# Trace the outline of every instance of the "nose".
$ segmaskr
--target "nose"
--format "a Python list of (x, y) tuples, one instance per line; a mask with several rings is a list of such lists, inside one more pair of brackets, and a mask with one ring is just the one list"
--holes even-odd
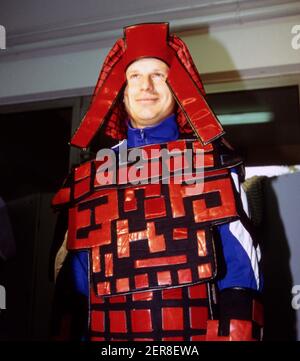
[(150, 75), (147, 75), (143, 76), (143, 77), (141, 81), (141, 90), (152, 91), (153, 89), (153, 83), (152, 79)]

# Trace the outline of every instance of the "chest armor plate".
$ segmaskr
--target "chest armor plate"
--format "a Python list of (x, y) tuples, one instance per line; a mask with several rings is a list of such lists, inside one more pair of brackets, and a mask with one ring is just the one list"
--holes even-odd
[[(145, 152), (138, 162), (127, 162), (119, 164), (115, 170), (110, 166), (104, 171), (103, 162), (95, 160), (84, 164), (74, 169), (68, 186), (61, 189), (56, 196), (53, 203), (57, 205), (69, 203), (69, 215), (68, 248), (72, 250), (89, 249), (91, 254), (91, 275), (97, 296), (107, 296), (189, 285), (208, 281), (214, 278), (217, 271), (212, 228), (218, 224), (227, 223), (238, 218), (233, 185), (230, 174), (230, 170), (222, 165), (220, 158), (211, 145), (203, 148), (197, 140), (179, 140), (163, 144), (140, 147)], [(166, 166), (164, 157), (153, 150), (165, 150), (165, 154), (172, 154), (173, 157)], [(104, 173), (106, 177), (110, 175), (115, 182), (110, 184), (103, 184), (99, 179), (103, 179)], [(168, 180), (163, 170), (165, 165), (168, 170)], [(131, 180), (124, 182), (124, 174)], [(182, 169), (186, 170), (183, 179), (181, 174)], [(149, 164), (152, 160), (152, 174)]]

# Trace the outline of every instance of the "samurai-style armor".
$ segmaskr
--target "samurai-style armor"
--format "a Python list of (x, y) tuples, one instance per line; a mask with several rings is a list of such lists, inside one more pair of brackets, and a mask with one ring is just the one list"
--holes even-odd
[[(71, 142), (74, 146), (87, 147), (100, 127), (105, 126), (106, 134), (115, 139), (123, 139), (126, 127), (124, 110), (121, 99), (125, 84), (125, 70), (132, 62), (143, 57), (159, 58), (169, 65), (168, 84), (178, 104), (177, 121), (181, 134), (181, 139), (165, 143), (147, 145), (139, 148), (142, 153), (138, 168), (135, 161), (117, 162), (117, 169), (111, 163), (105, 174), (115, 181), (108, 184), (100, 182), (104, 175), (102, 160), (92, 160), (74, 168), (63, 186), (52, 201), (56, 208), (69, 207), (68, 246), (71, 253), (88, 249), (90, 261), (89, 337), (93, 340), (183, 340), (230, 339), (253, 340), (259, 337), (259, 329), (262, 323), (260, 311), (251, 297), (245, 296), (245, 300), (251, 300), (236, 320), (227, 313), (226, 325), (213, 321), (219, 313), (214, 311), (217, 301), (213, 284), (219, 272), (218, 249), (215, 239), (217, 226), (238, 220), (244, 216), (230, 173), (230, 169), (241, 167), (241, 160), (235, 156), (222, 138), (223, 130), (204, 98), (205, 93), (199, 75), (183, 42), (178, 38), (168, 34), (168, 23), (139, 25), (125, 28), (124, 39), (118, 40), (104, 63), (90, 108)], [(169, 170), (169, 180), (165, 182), (163, 171), (164, 166)], [(166, 163), (161, 154), (171, 155), (171, 160)], [(178, 182), (179, 173), (184, 170), (184, 179)], [(149, 163), (155, 166), (149, 170)], [(223, 335), (221, 329), (227, 329)]]

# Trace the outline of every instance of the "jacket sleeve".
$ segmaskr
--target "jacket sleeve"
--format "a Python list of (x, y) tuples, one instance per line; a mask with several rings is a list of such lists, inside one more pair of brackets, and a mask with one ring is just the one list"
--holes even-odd
[(227, 224), (219, 225), (218, 230), (221, 242), (225, 266), (225, 271), (222, 278), (218, 280), (218, 286), (220, 290), (235, 287), (246, 288), (261, 292), (263, 283), (260, 267), (261, 255), (259, 244), (254, 240), (247, 224), (250, 217), (246, 195), (240, 183), (238, 174), (235, 168), (230, 172), (236, 189), (239, 196), (237, 200), (244, 215), (241, 219)]
[(218, 237), (221, 244), (221, 271), (217, 283), (219, 291), (218, 309), (219, 311), (219, 320), (209, 321), (207, 335), (208, 340), (257, 340), (261, 339), (263, 320), (261, 298), (261, 294), (263, 283), (260, 266), (261, 255), (259, 245), (252, 235), (249, 219), (249, 213), (246, 195), (241, 186), (237, 170), (234, 168), (231, 172), (232, 179), (237, 192), (237, 199), (238, 207), (242, 216), (240, 220), (234, 221), (228, 224), (220, 225), (217, 228)]
[(88, 331), (88, 255), (86, 251), (75, 253), (69, 251), (57, 276), (53, 304), (51, 327), (51, 335), (54, 340), (75, 341), (82, 341), (87, 339)]

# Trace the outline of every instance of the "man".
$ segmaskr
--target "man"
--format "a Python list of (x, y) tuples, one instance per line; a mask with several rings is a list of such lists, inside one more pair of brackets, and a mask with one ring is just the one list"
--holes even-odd
[[(75, 168), (63, 187), (54, 198), (53, 203), (58, 208), (69, 207), (68, 249), (69, 254), (58, 277), (58, 294), (63, 295), (63, 306), (58, 307), (58, 330), (64, 327), (73, 333), (73, 337), (95, 340), (253, 340), (261, 338), (262, 314), (259, 296), (262, 287), (259, 269), (259, 246), (251, 239), (246, 200), (239, 183), (241, 162), (234, 154), (222, 137), (224, 131), (206, 102), (201, 80), (184, 42), (168, 33), (168, 23), (138, 25), (125, 28), (124, 39), (118, 40), (105, 61), (89, 110), (72, 140), (73, 145), (85, 148), (89, 145), (100, 127), (105, 127), (106, 135), (117, 140), (127, 138), (127, 147), (141, 149), (142, 166), (138, 169), (135, 163), (125, 162), (126, 175), (132, 174), (132, 169), (144, 174), (150, 160), (161, 166), (163, 157), (154, 155), (154, 150), (177, 151), (177, 160), (183, 160), (190, 150), (192, 154), (188, 179), (179, 184), (176, 179), (179, 170), (186, 169), (185, 162), (169, 164), (170, 181), (167, 185), (158, 166), (153, 183), (148, 175), (144, 175), (143, 182), (137, 185), (129, 181), (120, 182), (124, 164), (119, 163), (111, 184), (101, 183), (103, 161), (95, 160)], [(199, 169), (203, 188), (188, 183)], [(117, 155), (122, 153), (124, 141), (112, 148)], [(197, 151), (203, 155), (201, 166), (196, 158)], [(72, 287), (66, 290), (66, 282)]]

